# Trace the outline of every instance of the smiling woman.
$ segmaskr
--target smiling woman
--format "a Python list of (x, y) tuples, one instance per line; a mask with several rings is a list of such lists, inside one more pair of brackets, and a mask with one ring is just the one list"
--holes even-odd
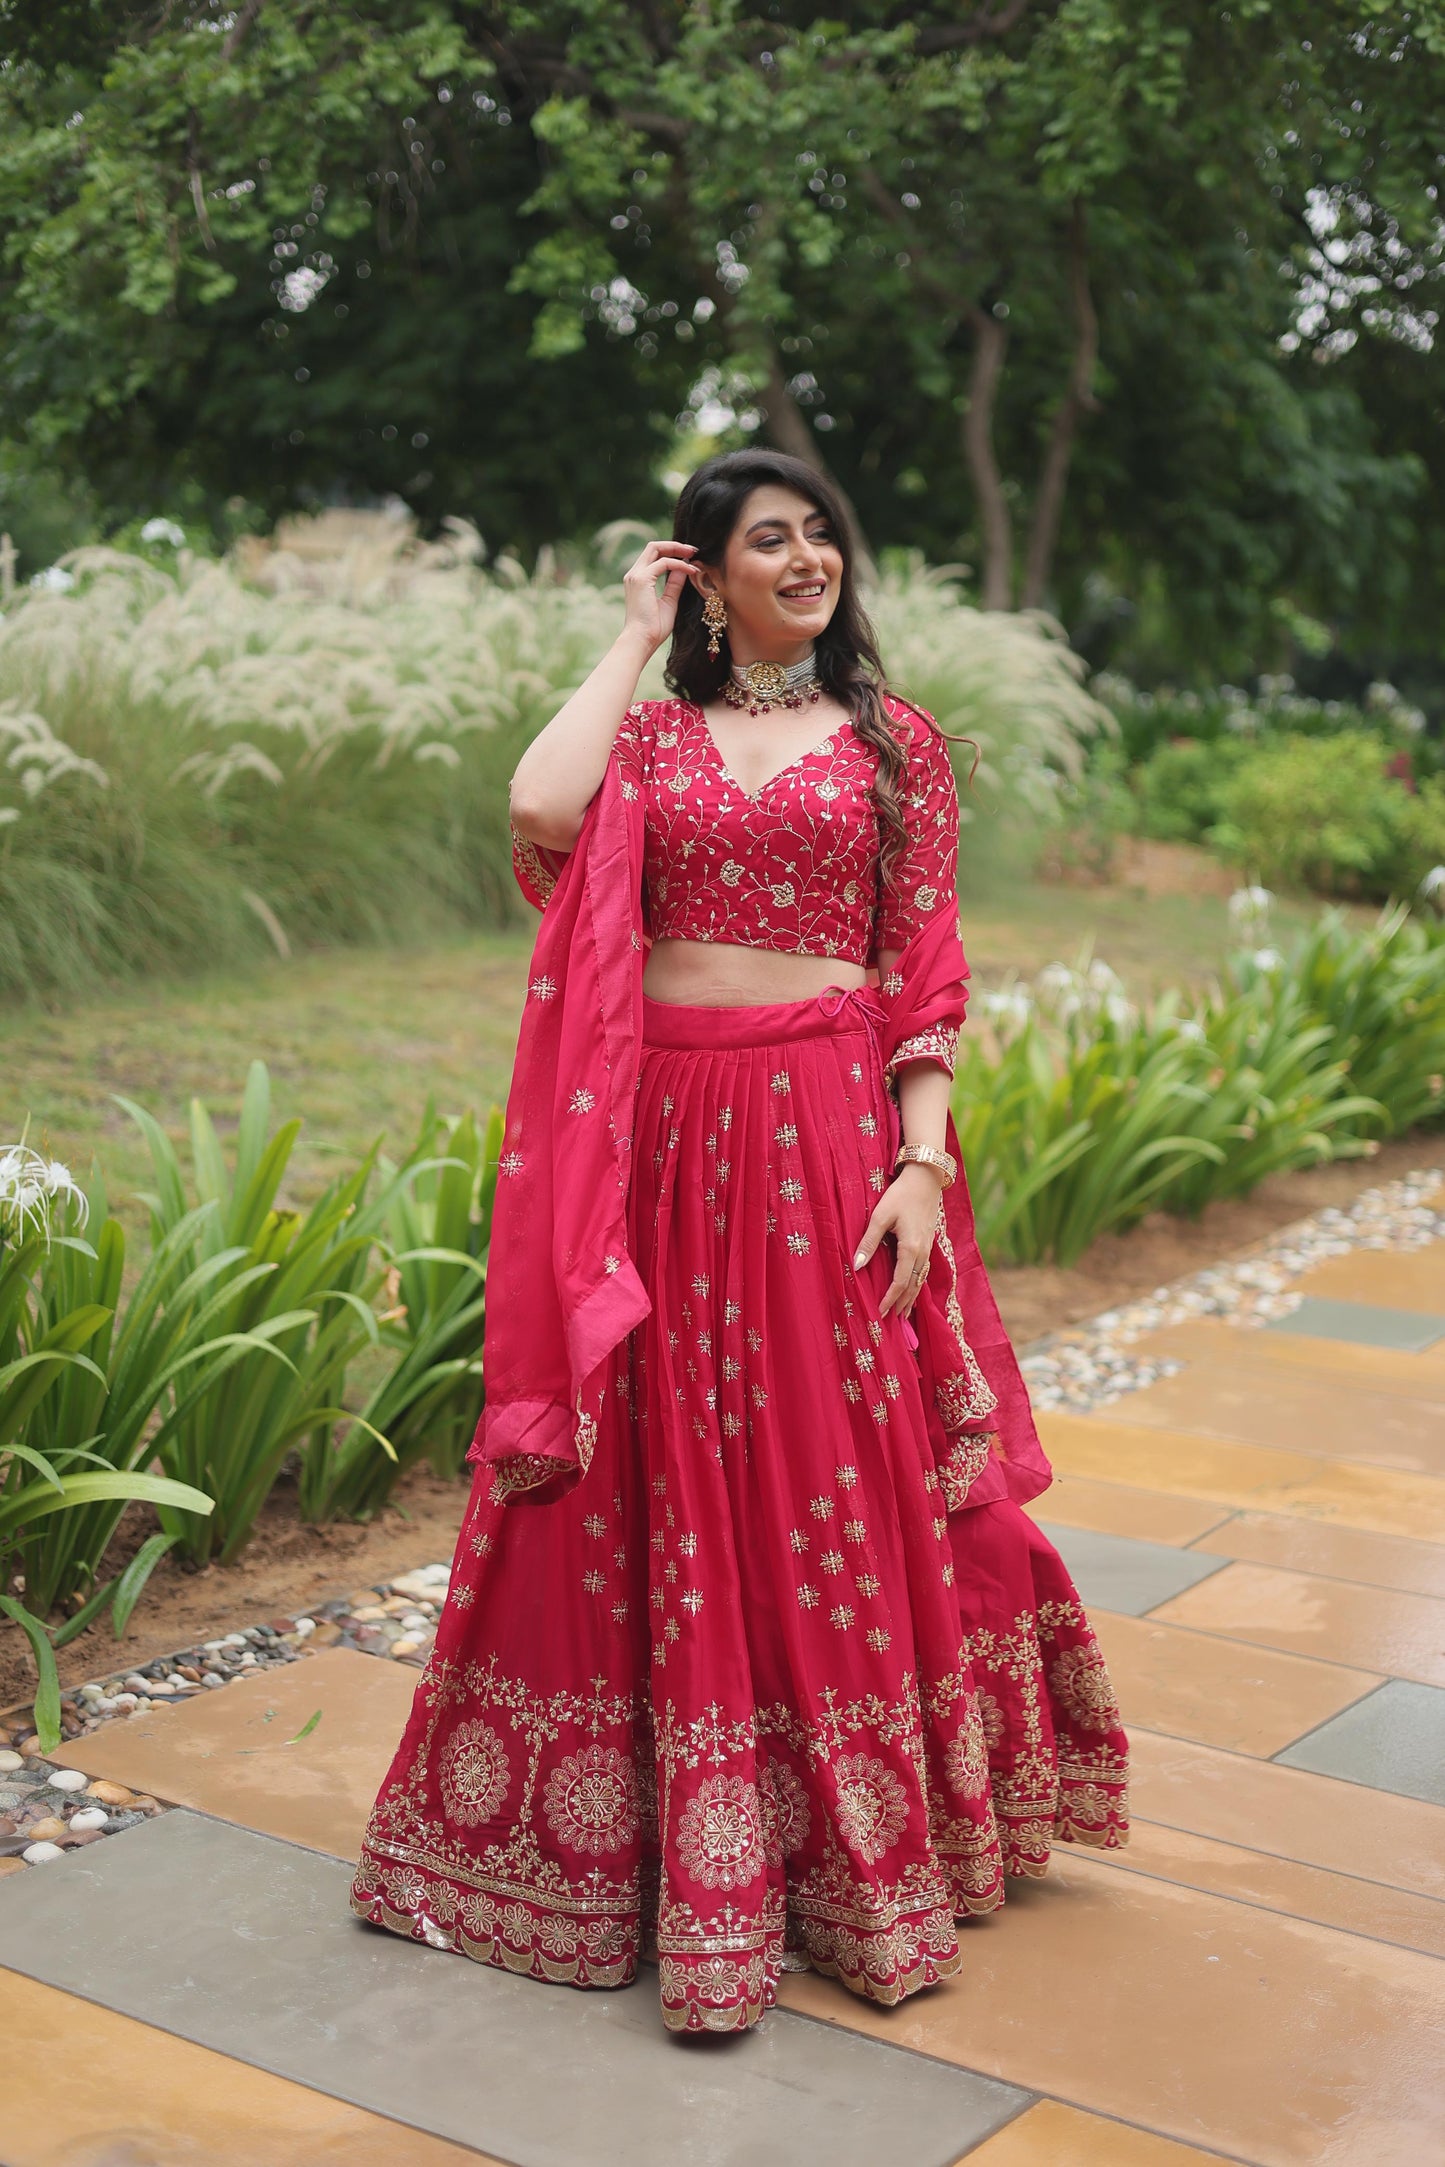
[[(368, 1828), (352, 1901), (365, 1919), (492, 1963), (581, 1986), (622, 1985), (656, 1951), (665, 2023), (690, 2032), (743, 2029), (774, 2002), (782, 1970), (812, 1966), (886, 2005), (962, 1967), (954, 1920), (1001, 1903), (1006, 1875), (1043, 1872), (1051, 1837), (1114, 1845), (1123, 1839), (1126, 1746), (1099, 1649), (1060, 1560), (1020, 1509), (1049, 1482), (1023, 1384), (980, 1261), (947, 1102), (967, 978), (956, 918), (957, 797), (945, 742), (927, 715), (886, 689), (831, 496), (799, 461), (751, 451), (709, 462), (682, 491), (672, 541), (650, 543), (626, 578), (627, 624), (608, 655), (522, 758), (511, 793), (518, 879), (542, 912), (499, 1163), (474, 1490), (435, 1650)], [(668, 700), (634, 702), (641, 667), (669, 636)]]

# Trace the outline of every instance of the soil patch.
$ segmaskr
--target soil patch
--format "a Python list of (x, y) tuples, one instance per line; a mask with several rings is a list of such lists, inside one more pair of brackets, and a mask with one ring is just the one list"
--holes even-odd
[[(468, 1495), (467, 1482), (445, 1482), (422, 1467), (403, 1476), (390, 1502), (370, 1524), (315, 1527), (300, 1522), (291, 1485), (281, 1484), (265, 1506), (250, 1544), (237, 1562), (197, 1569), (167, 1557), (156, 1568), (120, 1642), (104, 1619), (57, 1654), (62, 1686), (112, 1678), (169, 1651), (279, 1617), (304, 1615), (313, 1606), (424, 1564), (451, 1560)], [(0, 1711), (28, 1699), (35, 1686), (28, 1646), (15, 1625), (0, 1624)], [(156, 1525), (147, 1507), (129, 1510), (105, 1559), (105, 1575), (112, 1578)]]

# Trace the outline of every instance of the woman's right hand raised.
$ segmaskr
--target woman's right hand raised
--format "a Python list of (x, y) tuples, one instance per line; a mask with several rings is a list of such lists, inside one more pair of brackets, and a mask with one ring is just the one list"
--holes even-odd
[[(669, 540), (649, 542), (623, 578), (626, 612), (625, 629), (646, 641), (650, 653), (671, 637), (681, 592), (689, 577), (689, 569), (697, 554), (695, 545)], [(659, 578), (664, 581), (659, 592)]]

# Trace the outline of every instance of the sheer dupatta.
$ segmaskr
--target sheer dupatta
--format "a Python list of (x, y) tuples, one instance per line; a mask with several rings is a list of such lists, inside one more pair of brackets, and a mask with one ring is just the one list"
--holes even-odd
[[(485, 1405), (468, 1459), (492, 1469), (494, 1496), (544, 1503), (568, 1490), (587, 1470), (604, 1404), (610, 1357), (651, 1306), (627, 1248), (627, 1205), (640, 1045), (643, 963), (643, 802), (614, 752), (573, 851), (563, 856), (515, 838), (514, 863), (522, 890), (542, 911), (509, 1096), (493, 1219), (483, 1360)], [(946, 1193), (928, 1276), (912, 1314), (930, 1430), (948, 1509), (1036, 1496), (1051, 1481), (1022, 1380), (979, 1255), (962, 1163), (958, 1179)], [(879, 1049), (885, 1072), (930, 1032), (956, 1030), (965, 1017), (967, 973), (955, 910), (938, 909), (907, 945), (876, 991), (883, 1010)], [(959, 1158), (958, 1138), (950, 1115), (947, 1146)]]
[[(978, 1249), (973, 1212), (952, 1113), (947, 1118), (946, 1143), (959, 1166), (956, 1182), (945, 1191), (927, 1278), (911, 1313), (942, 1491), (950, 1511), (1011, 1497), (1021, 1505), (1047, 1488), (1053, 1476), (1038, 1437), (1026, 1388)], [(881, 1049), (886, 1073), (915, 1046), (940, 1032), (956, 1035), (965, 1017), (968, 972), (955, 910), (938, 909), (903, 950), (879, 986), (886, 1013)]]
[(626, 1212), (641, 1024), (641, 912), (642, 804), (634, 784), (625, 782), (613, 757), (571, 853), (544, 852), (517, 839), (518, 881), (544, 912), (534, 949), (508, 1103), (493, 1214), (483, 1355), (485, 1405), (468, 1458), (494, 1468), (494, 1495), (552, 1498), (585, 1474), (597, 1433), (599, 1371), (651, 1305), (627, 1250)]

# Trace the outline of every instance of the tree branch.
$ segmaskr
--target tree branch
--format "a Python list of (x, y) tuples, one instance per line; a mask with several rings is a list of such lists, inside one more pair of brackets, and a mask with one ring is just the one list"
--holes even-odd
[(1003, 36), (1016, 26), (1027, 10), (1028, 0), (1007, 0), (994, 14), (981, 13), (962, 24), (954, 26), (922, 26), (917, 30), (913, 43), (914, 52), (925, 56), (981, 42), (986, 38)]
[(1075, 197), (1071, 210), (1068, 265), (1070, 296), (1075, 329), (1073, 354), (1065, 393), (1056, 412), (1042, 466), (1028, 544), (1021, 601), (1025, 608), (1040, 607), (1046, 593), (1061, 523), (1062, 508), (1073, 446), (1081, 418), (1100, 408), (1093, 386), (1098, 354), (1099, 328), (1088, 280), (1086, 213), (1082, 200)]
[(964, 452), (982, 524), (984, 564), (981, 598), (985, 610), (1008, 610), (1012, 605), (1013, 549), (1011, 517), (993, 445), (993, 417), (1008, 341), (1007, 328), (987, 309), (976, 304), (968, 311), (974, 334), (974, 353), (961, 432)]
[(766, 377), (762, 400), (768, 432), (776, 448), (804, 462), (825, 481), (839, 498), (849, 529), (850, 552), (859, 571), (867, 578), (876, 578), (876, 562), (850, 497), (830, 470), (807, 420), (788, 390), (778, 353), (769, 341), (766, 359)]
[(221, 60), (227, 63), (232, 59), (254, 24), (261, 10), (262, 0), (244, 0), (244, 4), (239, 11), (225, 37), (221, 50)]

